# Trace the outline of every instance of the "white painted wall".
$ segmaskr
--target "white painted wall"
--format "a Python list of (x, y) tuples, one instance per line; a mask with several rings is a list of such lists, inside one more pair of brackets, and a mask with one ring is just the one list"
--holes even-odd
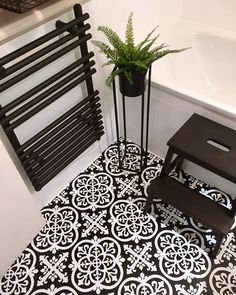
[(183, 0), (174, 0), (170, 1), (160, 0), (150, 0), (146, 2), (139, 0), (130, 0), (125, 2), (125, 11), (126, 19), (131, 11), (135, 12), (134, 13), (134, 25), (135, 31), (139, 37), (141, 39), (147, 35), (153, 28), (159, 25), (158, 31), (160, 32), (168, 28), (180, 20), (182, 15), (182, 10)]
[(29, 192), (5, 148), (0, 140), (0, 185), (1, 189), (0, 198), (0, 269), (0, 280), (8, 268), (21, 253), (41, 229), (44, 223), (44, 220), (35, 204), (34, 203), (32, 197)]
[(192, 21), (201, 23), (207, 25), (217, 27), (221, 29), (232, 31), (236, 32), (236, 19), (235, 15), (236, 7), (236, 0), (197, 0), (199, 1), (193, 0), (183, 0), (183, 18), (188, 19)]

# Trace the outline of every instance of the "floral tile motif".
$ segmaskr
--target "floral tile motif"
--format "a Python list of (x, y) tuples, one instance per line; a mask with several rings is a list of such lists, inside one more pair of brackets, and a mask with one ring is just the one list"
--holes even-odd
[(53, 284), (48, 288), (39, 289), (35, 291), (30, 295), (33, 295), (66, 295), (78, 295), (77, 291), (76, 291), (72, 288), (67, 286), (57, 287)]
[(156, 208), (158, 212), (157, 215), (161, 217), (161, 221), (167, 226), (175, 224), (184, 225), (188, 225), (188, 221), (187, 219), (182, 212), (170, 205), (167, 205), (162, 202), (156, 204)]
[(42, 267), (40, 270), (40, 274), (37, 284), (38, 286), (42, 286), (48, 282), (48, 281), (52, 282), (56, 281), (64, 283), (68, 283), (68, 277), (66, 272), (65, 271), (66, 265), (64, 264), (68, 259), (69, 254), (68, 252), (64, 252), (60, 254), (58, 255), (60, 256), (53, 256), (50, 258), (46, 255), (40, 255), (39, 260), (39, 262)]
[(228, 267), (219, 267), (213, 270), (210, 276), (210, 286), (213, 292), (213, 295), (220, 294), (235, 295), (236, 293), (236, 265), (229, 262)]
[(91, 234), (95, 235), (100, 232), (101, 233), (105, 235), (107, 235), (109, 232), (107, 226), (105, 225), (106, 221), (106, 217), (107, 213), (106, 210), (103, 210), (95, 214), (94, 212), (91, 214), (83, 212), (81, 215), (84, 223), (84, 228), (81, 235), (83, 237), (85, 237)]
[(114, 198), (113, 184), (113, 180), (111, 176), (105, 173), (96, 173), (92, 172), (89, 175), (85, 174), (81, 175), (72, 182), (72, 191), (71, 193), (73, 197), (72, 202), (75, 208), (82, 210), (86, 210), (91, 209), (94, 211), (98, 208), (106, 208), (109, 204), (113, 202)]
[(155, 255), (159, 260), (159, 267), (162, 273), (164, 273), (167, 278), (174, 281), (181, 281), (185, 280), (190, 283), (191, 283), (194, 278), (198, 278), (198, 279), (206, 277), (210, 271), (211, 267), (211, 263), (210, 259), (207, 253), (200, 247), (203, 247), (203, 239), (195, 230), (187, 229), (178, 232), (171, 230), (164, 230), (157, 235), (155, 242), (157, 252)]
[(231, 202), (231, 198), (225, 193), (219, 190), (214, 188), (206, 189), (202, 188), (200, 191), (200, 193), (209, 198), (230, 209), (232, 208)]
[(235, 262), (236, 260), (236, 238), (234, 233), (232, 232), (230, 232), (225, 239), (224, 243), (221, 246), (219, 253), (215, 259), (214, 262), (218, 265), (224, 262), (230, 261)]
[(121, 257), (121, 248), (118, 242), (111, 238), (105, 237), (100, 239), (95, 236), (93, 240), (83, 240), (78, 243), (74, 248), (72, 252), (72, 263), (70, 266), (72, 269), (72, 281), (74, 286), (81, 292), (85, 292), (94, 291), (98, 294), (104, 289), (109, 290), (114, 288), (120, 283), (123, 278), (123, 273), (122, 262), (124, 262), (124, 258)]
[(157, 223), (154, 218), (150, 215), (143, 213), (143, 210), (145, 202), (145, 198), (139, 198), (133, 199), (129, 196), (128, 200), (119, 200), (113, 203), (111, 207), (110, 212), (111, 217), (110, 221), (112, 225), (111, 229), (113, 234), (116, 238), (118, 240), (122, 242), (133, 241), (137, 243), (141, 240), (148, 240), (152, 238), (156, 233), (158, 229)]
[(136, 272), (137, 270), (138, 269), (142, 271), (146, 269), (149, 271), (157, 271), (157, 267), (155, 263), (152, 259), (152, 255), (150, 252), (152, 249), (152, 243), (150, 242), (146, 242), (141, 248), (138, 244), (134, 247), (131, 246), (133, 245), (124, 245), (124, 247), (125, 253), (129, 255), (128, 259), (129, 263), (127, 266), (127, 274), (131, 274)]
[(59, 250), (66, 250), (72, 247), (75, 243), (79, 237), (79, 233), (78, 229), (81, 225), (78, 221), (79, 214), (75, 209), (69, 206), (63, 207), (60, 208), (57, 204), (54, 208), (46, 208), (42, 210), (42, 214), (46, 220), (46, 224), (43, 229), (36, 237), (32, 243), (32, 247), (38, 252), (46, 252), (50, 250), (54, 254)]
[(130, 277), (123, 281), (118, 290), (118, 295), (124, 295), (122, 294), (131, 295), (138, 295), (143, 294), (148, 295), (157, 294), (164, 295), (168, 294), (169, 295), (173, 295), (173, 291), (171, 286), (169, 282), (165, 278), (161, 276), (156, 274), (148, 276), (145, 276), (143, 272), (142, 274), (141, 272), (140, 277)]
[(198, 283), (194, 286), (192, 285), (188, 287), (187, 287), (184, 285), (176, 284), (175, 287), (178, 295), (200, 295), (207, 294), (207, 286), (206, 282), (203, 281)]
[(0, 294), (3, 295), (12, 294), (16, 295), (21, 294), (31, 294), (33, 288), (34, 282), (34, 278), (38, 271), (35, 266), (37, 258), (35, 253), (29, 249), (26, 249), (24, 252), (16, 261), (7, 272), (3, 278), (0, 285)]
[(138, 180), (139, 176), (135, 175), (131, 178), (127, 178), (123, 179), (122, 177), (117, 178), (117, 183), (118, 185), (117, 190), (118, 188), (117, 198), (121, 198), (128, 195), (130, 196), (133, 195), (137, 195), (142, 196), (142, 194)]
[[(138, 295), (236, 295), (236, 222), (222, 244), (220, 251), (216, 259), (211, 259), (208, 254), (210, 248), (214, 246), (216, 238), (213, 232), (175, 208), (165, 203), (157, 196), (153, 203), (150, 214), (144, 214), (143, 210), (147, 196), (147, 188), (153, 179), (158, 176), (162, 168), (163, 160), (150, 153), (147, 157), (147, 165), (141, 175), (130, 172), (120, 170), (118, 164), (117, 144), (113, 144), (81, 174), (69, 183), (61, 193), (42, 209), (42, 213), (47, 221), (45, 226), (11, 267), (0, 282), (0, 295)], [(231, 197), (216, 188), (211, 187), (183, 171), (171, 171), (172, 177), (209, 198), (226, 207), (231, 208)], [(129, 154), (133, 151), (137, 152), (141, 149), (133, 143), (127, 143), (129, 152), (126, 156), (127, 169), (137, 167), (138, 156)]]

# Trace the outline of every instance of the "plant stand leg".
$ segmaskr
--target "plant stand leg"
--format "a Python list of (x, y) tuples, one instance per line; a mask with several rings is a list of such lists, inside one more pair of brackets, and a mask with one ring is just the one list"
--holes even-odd
[(147, 98), (147, 102), (146, 119), (146, 145), (145, 149), (146, 153), (145, 158), (145, 166), (147, 166), (148, 147), (149, 131), (149, 124), (150, 108), (150, 97), (151, 81), (151, 70), (152, 68), (150, 64), (148, 78), (148, 83)]
[(142, 94), (141, 107), (141, 148), (140, 163), (140, 175), (141, 175), (143, 168), (143, 158), (144, 154), (143, 147), (143, 141), (144, 125), (144, 93)]
[(112, 83), (113, 89), (113, 98), (114, 102), (115, 118), (116, 131), (117, 141), (117, 152), (119, 167), (121, 170), (121, 161), (120, 144), (120, 140), (119, 129), (118, 112), (117, 104), (116, 89), (115, 80), (113, 80), (113, 85)]
[(127, 150), (127, 134), (126, 119), (126, 110), (125, 97), (126, 96), (122, 95), (122, 100), (123, 116), (123, 123), (124, 139), (124, 148), (125, 146), (124, 150), (123, 161), (125, 161), (126, 154)]

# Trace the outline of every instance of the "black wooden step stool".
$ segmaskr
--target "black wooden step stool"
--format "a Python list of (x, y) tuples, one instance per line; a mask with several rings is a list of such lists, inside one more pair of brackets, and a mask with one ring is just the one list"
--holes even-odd
[[(185, 123), (167, 143), (169, 147), (160, 176), (153, 181), (148, 188), (148, 198), (145, 206), (144, 211), (148, 212), (153, 201), (155, 194), (164, 201), (177, 208), (190, 217), (191, 217), (213, 230), (217, 238), (217, 242), (212, 252), (212, 256), (216, 257), (223, 239), (228, 233), (233, 225), (236, 212), (236, 199), (232, 201), (232, 209), (229, 209), (185, 186), (167, 175), (174, 169), (179, 169), (183, 163), (184, 159), (186, 159), (205, 168), (236, 184), (236, 131), (197, 114), (193, 114), (189, 120)], [(174, 154), (176, 154), (176, 158), (172, 161)]]

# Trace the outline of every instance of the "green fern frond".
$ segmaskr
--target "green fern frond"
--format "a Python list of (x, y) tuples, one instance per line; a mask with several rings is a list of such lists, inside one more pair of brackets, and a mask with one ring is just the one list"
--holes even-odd
[(139, 52), (138, 57), (139, 58), (143, 56), (145, 59), (145, 57), (149, 51), (152, 46), (155, 42), (158, 37), (154, 37), (156, 38), (150, 40), (150, 41), (147, 42), (147, 45), (142, 48), (139, 48), (141, 49), (137, 52)]
[(168, 47), (170, 46), (166, 45), (164, 43), (162, 44), (161, 45), (150, 50), (147, 55), (153, 57), (157, 54), (163, 51), (163, 49)]
[(115, 77), (125, 71), (125, 69), (124, 68), (120, 68), (120, 69), (113, 70), (106, 79), (105, 83), (108, 87), (112, 87), (112, 84)]
[[(144, 44), (148, 42), (152, 34), (156, 31), (159, 26), (156, 26), (146, 37), (144, 40), (139, 43), (136, 47), (137, 50), (140, 50)], [(158, 34), (157, 38), (158, 38), (160, 34)]]
[(115, 64), (116, 64), (116, 60), (111, 60), (107, 62), (102, 65), (102, 67), (104, 67), (108, 65)]
[(135, 68), (138, 68), (148, 70), (148, 66), (142, 61), (140, 60), (136, 60), (138, 61), (130, 61), (130, 63), (128, 64), (135, 66)]
[(131, 85), (133, 84), (132, 73), (132, 71), (124, 71), (125, 76), (128, 80)]
[(160, 52), (157, 53), (155, 57), (154, 61), (163, 57), (167, 55), (168, 54), (179, 53), (191, 48), (192, 47), (188, 47), (188, 48), (177, 49), (171, 50), (164, 50)]
[(135, 43), (134, 38), (133, 25), (132, 16), (133, 18), (133, 13), (131, 12), (128, 18), (128, 20), (126, 30), (126, 35), (125, 33), (127, 47), (128, 51), (131, 56), (134, 49), (135, 44), (133, 43)]
[(111, 59), (115, 58), (116, 54), (116, 52), (110, 48), (110, 46), (105, 43), (100, 41), (93, 40), (91, 41), (92, 43), (93, 44), (99, 48), (100, 48), (101, 52), (105, 54), (108, 58), (113, 58)]
[(120, 55), (127, 55), (127, 46), (121, 39), (115, 31), (114, 31), (108, 27), (104, 26), (99, 26), (97, 30), (103, 32), (106, 37), (113, 47)]
[(160, 44), (159, 46), (155, 47), (151, 50), (150, 49), (150, 53), (154, 53), (159, 51), (165, 48), (169, 47), (169, 45), (167, 45), (164, 43)]

